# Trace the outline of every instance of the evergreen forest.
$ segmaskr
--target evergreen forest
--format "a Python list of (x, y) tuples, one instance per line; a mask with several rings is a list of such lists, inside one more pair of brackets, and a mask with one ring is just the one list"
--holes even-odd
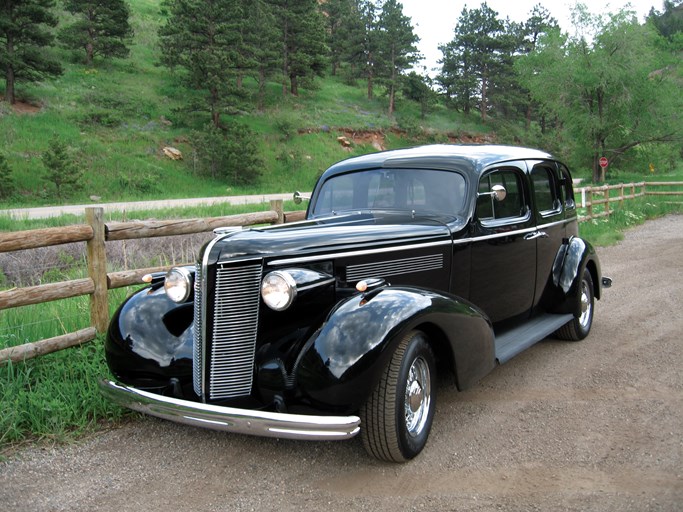
[[(81, 202), (284, 192), (311, 189), (317, 176), (330, 164), (352, 155), (412, 145), (434, 143), (493, 143), (523, 145), (548, 150), (570, 165), (576, 176), (599, 183), (634, 175), (666, 175), (682, 165), (683, 152), (683, 0), (668, 0), (653, 6), (644, 20), (628, 9), (596, 15), (579, 2), (572, 9), (573, 32), (565, 32), (540, 3), (519, 23), (500, 16), (485, 3), (460, 10), (450, 41), (443, 41), (438, 69), (424, 69), (413, 24), (398, 0), (11, 0), (0, 5), (0, 207)], [(601, 156), (609, 159), (608, 170), (598, 164)]]

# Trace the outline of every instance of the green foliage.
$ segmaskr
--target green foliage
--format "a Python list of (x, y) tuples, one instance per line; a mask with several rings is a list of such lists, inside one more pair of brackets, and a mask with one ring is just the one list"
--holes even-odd
[(605, 180), (597, 161), (605, 155), (614, 165), (638, 147), (648, 144), (673, 142), (683, 136), (683, 123), (678, 113), (683, 110), (680, 92), (680, 85), (671, 68), (663, 67), (668, 55), (658, 49), (656, 36), (649, 25), (639, 25), (632, 13), (623, 11), (605, 18), (592, 16), (580, 6), (574, 14), (584, 33), (592, 30), (595, 35), (591, 43), (581, 37), (570, 37), (554, 32), (544, 39), (534, 51), (518, 60), (519, 77), (547, 116), (558, 121), (554, 124), (555, 138), (564, 142), (563, 157), (576, 167), (591, 167), (594, 181)]
[(16, 102), (15, 86), (17, 82), (36, 82), (48, 77), (57, 76), (63, 72), (58, 60), (45, 49), (51, 45), (53, 38), (50, 28), (56, 26), (57, 20), (52, 11), (55, 4), (54, 0), (24, 0), (19, 2), (5, 2), (0, 11), (0, 69), (4, 71), (5, 85), (5, 101), (11, 104)]
[(59, 33), (59, 39), (65, 47), (80, 52), (85, 52), (85, 65), (92, 66), (95, 56), (106, 58), (117, 57), (124, 58), (129, 55), (128, 45), (133, 37), (132, 29), (129, 23), (129, 9), (124, 0), (64, 0), (64, 9), (75, 16), (75, 21), (61, 29)]
[(57, 198), (61, 199), (83, 187), (81, 181), (84, 171), (80, 169), (74, 158), (69, 154), (67, 145), (56, 136), (50, 140), (48, 149), (42, 155), (42, 162), (48, 172), (44, 179), (55, 186)]
[(180, 68), (186, 72), (179, 76), (188, 87), (204, 92), (206, 109), (210, 112), (213, 124), (218, 127), (220, 123), (220, 115), (225, 109), (237, 106), (236, 99), (239, 95), (236, 80), (238, 72), (242, 65), (243, 41), (240, 34), (240, 22), (243, 17), (243, 5), (238, 2), (179, 0), (167, 0), (164, 5), (170, 13), (167, 22), (159, 29), (162, 56), (161, 62), (171, 69)]
[(224, 180), (231, 185), (248, 185), (253, 184), (258, 180), (263, 168), (263, 161), (259, 155), (254, 133), (247, 126), (237, 123), (230, 123), (225, 127), (218, 128), (212, 125), (207, 126), (203, 131), (196, 131), (192, 137), (197, 158), (199, 172), (210, 176), (214, 179)]
[(283, 65), (283, 73), (289, 82), (289, 92), (296, 97), (299, 93), (299, 81), (304, 80), (311, 81), (314, 76), (323, 76), (327, 60), (328, 49), (326, 43), (325, 24), (317, 0), (300, 0), (296, 2), (291, 2), (287, 0), (273, 0), (271, 4), (274, 8), (274, 17), (279, 20), (280, 35), (279, 39), (282, 50), (281, 61)]
[(12, 176), (12, 170), (10, 167), (5, 155), (0, 152), (0, 199), (8, 199), (15, 193), (16, 186)]
[(417, 62), (419, 55), (416, 45), (419, 41), (413, 30), (410, 19), (403, 14), (402, 5), (395, 0), (388, 0), (382, 4), (382, 9), (378, 19), (376, 30), (378, 31), (377, 37), (376, 68), (375, 72), (379, 83), (386, 88), (389, 99), (389, 116), (395, 112), (395, 99), (400, 86), (400, 81), (403, 74)]

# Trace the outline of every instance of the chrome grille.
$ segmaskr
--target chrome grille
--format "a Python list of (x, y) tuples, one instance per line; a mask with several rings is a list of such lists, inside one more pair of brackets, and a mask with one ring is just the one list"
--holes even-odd
[(207, 364), (209, 371), (209, 398), (213, 400), (250, 395), (252, 386), (254, 358), (257, 334), (262, 267), (261, 262), (245, 266), (233, 267), (222, 266), (217, 269), (213, 314), (213, 331), (211, 336), (210, 353), (211, 360)]
[(203, 296), (202, 289), (202, 265), (198, 262), (196, 269), (194, 288), (194, 322), (193, 345), (193, 385), (195, 393), (199, 396), (202, 396), (202, 354), (203, 350), (202, 341), (202, 329), (203, 325), (202, 312), (202, 300)]

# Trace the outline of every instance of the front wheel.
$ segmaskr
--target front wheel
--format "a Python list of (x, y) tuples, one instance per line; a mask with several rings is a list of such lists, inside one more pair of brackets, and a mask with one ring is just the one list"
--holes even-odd
[(366, 451), (377, 459), (392, 462), (404, 462), (418, 455), (426, 444), (430, 431), (435, 409), (435, 383), (436, 371), (434, 354), (424, 333), (417, 331), (411, 331), (403, 337), (382, 375), (378, 384), (361, 409), (361, 438)]
[(594, 290), (592, 277), (589, 269), (584, 269), (579, 291), (579, 313), (572, 320), (556, 331), (555, 335), (560, 339), (572, 341), (579, 341), (585, 338), (589, 334), (592, 324), (594, 308)]

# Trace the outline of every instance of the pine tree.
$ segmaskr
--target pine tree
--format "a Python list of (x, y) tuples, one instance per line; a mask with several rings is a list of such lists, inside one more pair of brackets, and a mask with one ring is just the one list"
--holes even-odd
[(510, 50), (508, 43), (505, 24), (498, 17), (498, 13), (491, 9), (484, 1), (478, 9), (463, 8), (456, 27), (454, 39), (440, 48), (444, 55), (442, 71), (438, 79), (448, 96), (455, 99), (456, 105), (467, 113), (478, 103), (482, 120), (486, 120), (490, 106), (489, 91), (496, 76), (512, 66), (511, 61), (506, 60)]
[(55, 135), (49, 141), (48, 149), (42, 154), (42, 162), (48, 172), (44, 179), (55, 185), (57, 197), (61, 199), (63, 195), (82, 188), (81, 180), (83, 175), (83, 171), (68, 153), (68, 146)]
[(10, 167), (4, 154), (0, 152), (0, 199), (6, 199), (12, 196), (15, 190), (16, 185), (12, 176), (12, 170)]
[(13, 105), (16, 101), (15, 86), (18, 81), (35, 82), (51, 76), (56, 76), (62, 73), (62, 69), (57, 60), (44, 50), (53, 43), (53, 37), (49, 29), (57, 25), (57, 20), (52, 11), (55, 4), (54, 0), (12, 0), (3, 2), (0, 6), (0, 67), (4, 70), (5, 78), (5, 101)]
[[(325, 68), (328, 49), (325, 43), (326, 38), (324, 21), (318, 5), (317, 0), (273, 0), (272, 4), (277, 8), (275, 14), (280, 24), (281, 34), (280, 39), (282, 51), (282, 67), (283, 79), (289, 81), (289, 92), (293, 95), (298, 95), (299, 83), (301, 79), (311, 79), (317, 76), (322, 76)], [(283, 94), (287, 94), (287, 84), (283, 81)]]
[(392, 115), (395, 110), (395, 100), (396, 94), (400, 87), (400, 80), (403, 75), (420, 57), (416, 45), (419, 41), (418, 37), (414, 34), (410, 18), (404, 15), (402, 5), (395, 0), (387, 0), (383, 5), (378, 21), (378, 36), (377, 57), (374, 61), (378, 64), (376, 72), (381, 79), (381, 84), (386, 87), (389, 98), (388, 114)]
[(129, 53), (128, 44), (132, 38), (133, 32), (129, 22), (129, 9), (124, 0), (64, 0), (64, 9), (76, 17), (76, 21), (61, 30), (59, 34), (59, 39), (66, 48), (85, 52), (85, 64), (91, 66), (96, 55), (106, 58), (115, 57), (126, 58)]
[(217, 128), (220, 124), (220, 115), (228, 107), (235, 106), (240, 95), (237, 86), (237, 79), (244, 61), (243, 56), (244, 45), (240, 29), (241, 22), (244, 17), (243, 4), (229, 0), (169, 0), (165, 3), (170, 14), (167, 22), (159, 31), (162, 54), (161, 62), (171, 68), (181, 68), (186, 71), (181, 77), (188, 87), (206, 92), (206, 103), (204, 108), (210, 112), (212, 122)]

